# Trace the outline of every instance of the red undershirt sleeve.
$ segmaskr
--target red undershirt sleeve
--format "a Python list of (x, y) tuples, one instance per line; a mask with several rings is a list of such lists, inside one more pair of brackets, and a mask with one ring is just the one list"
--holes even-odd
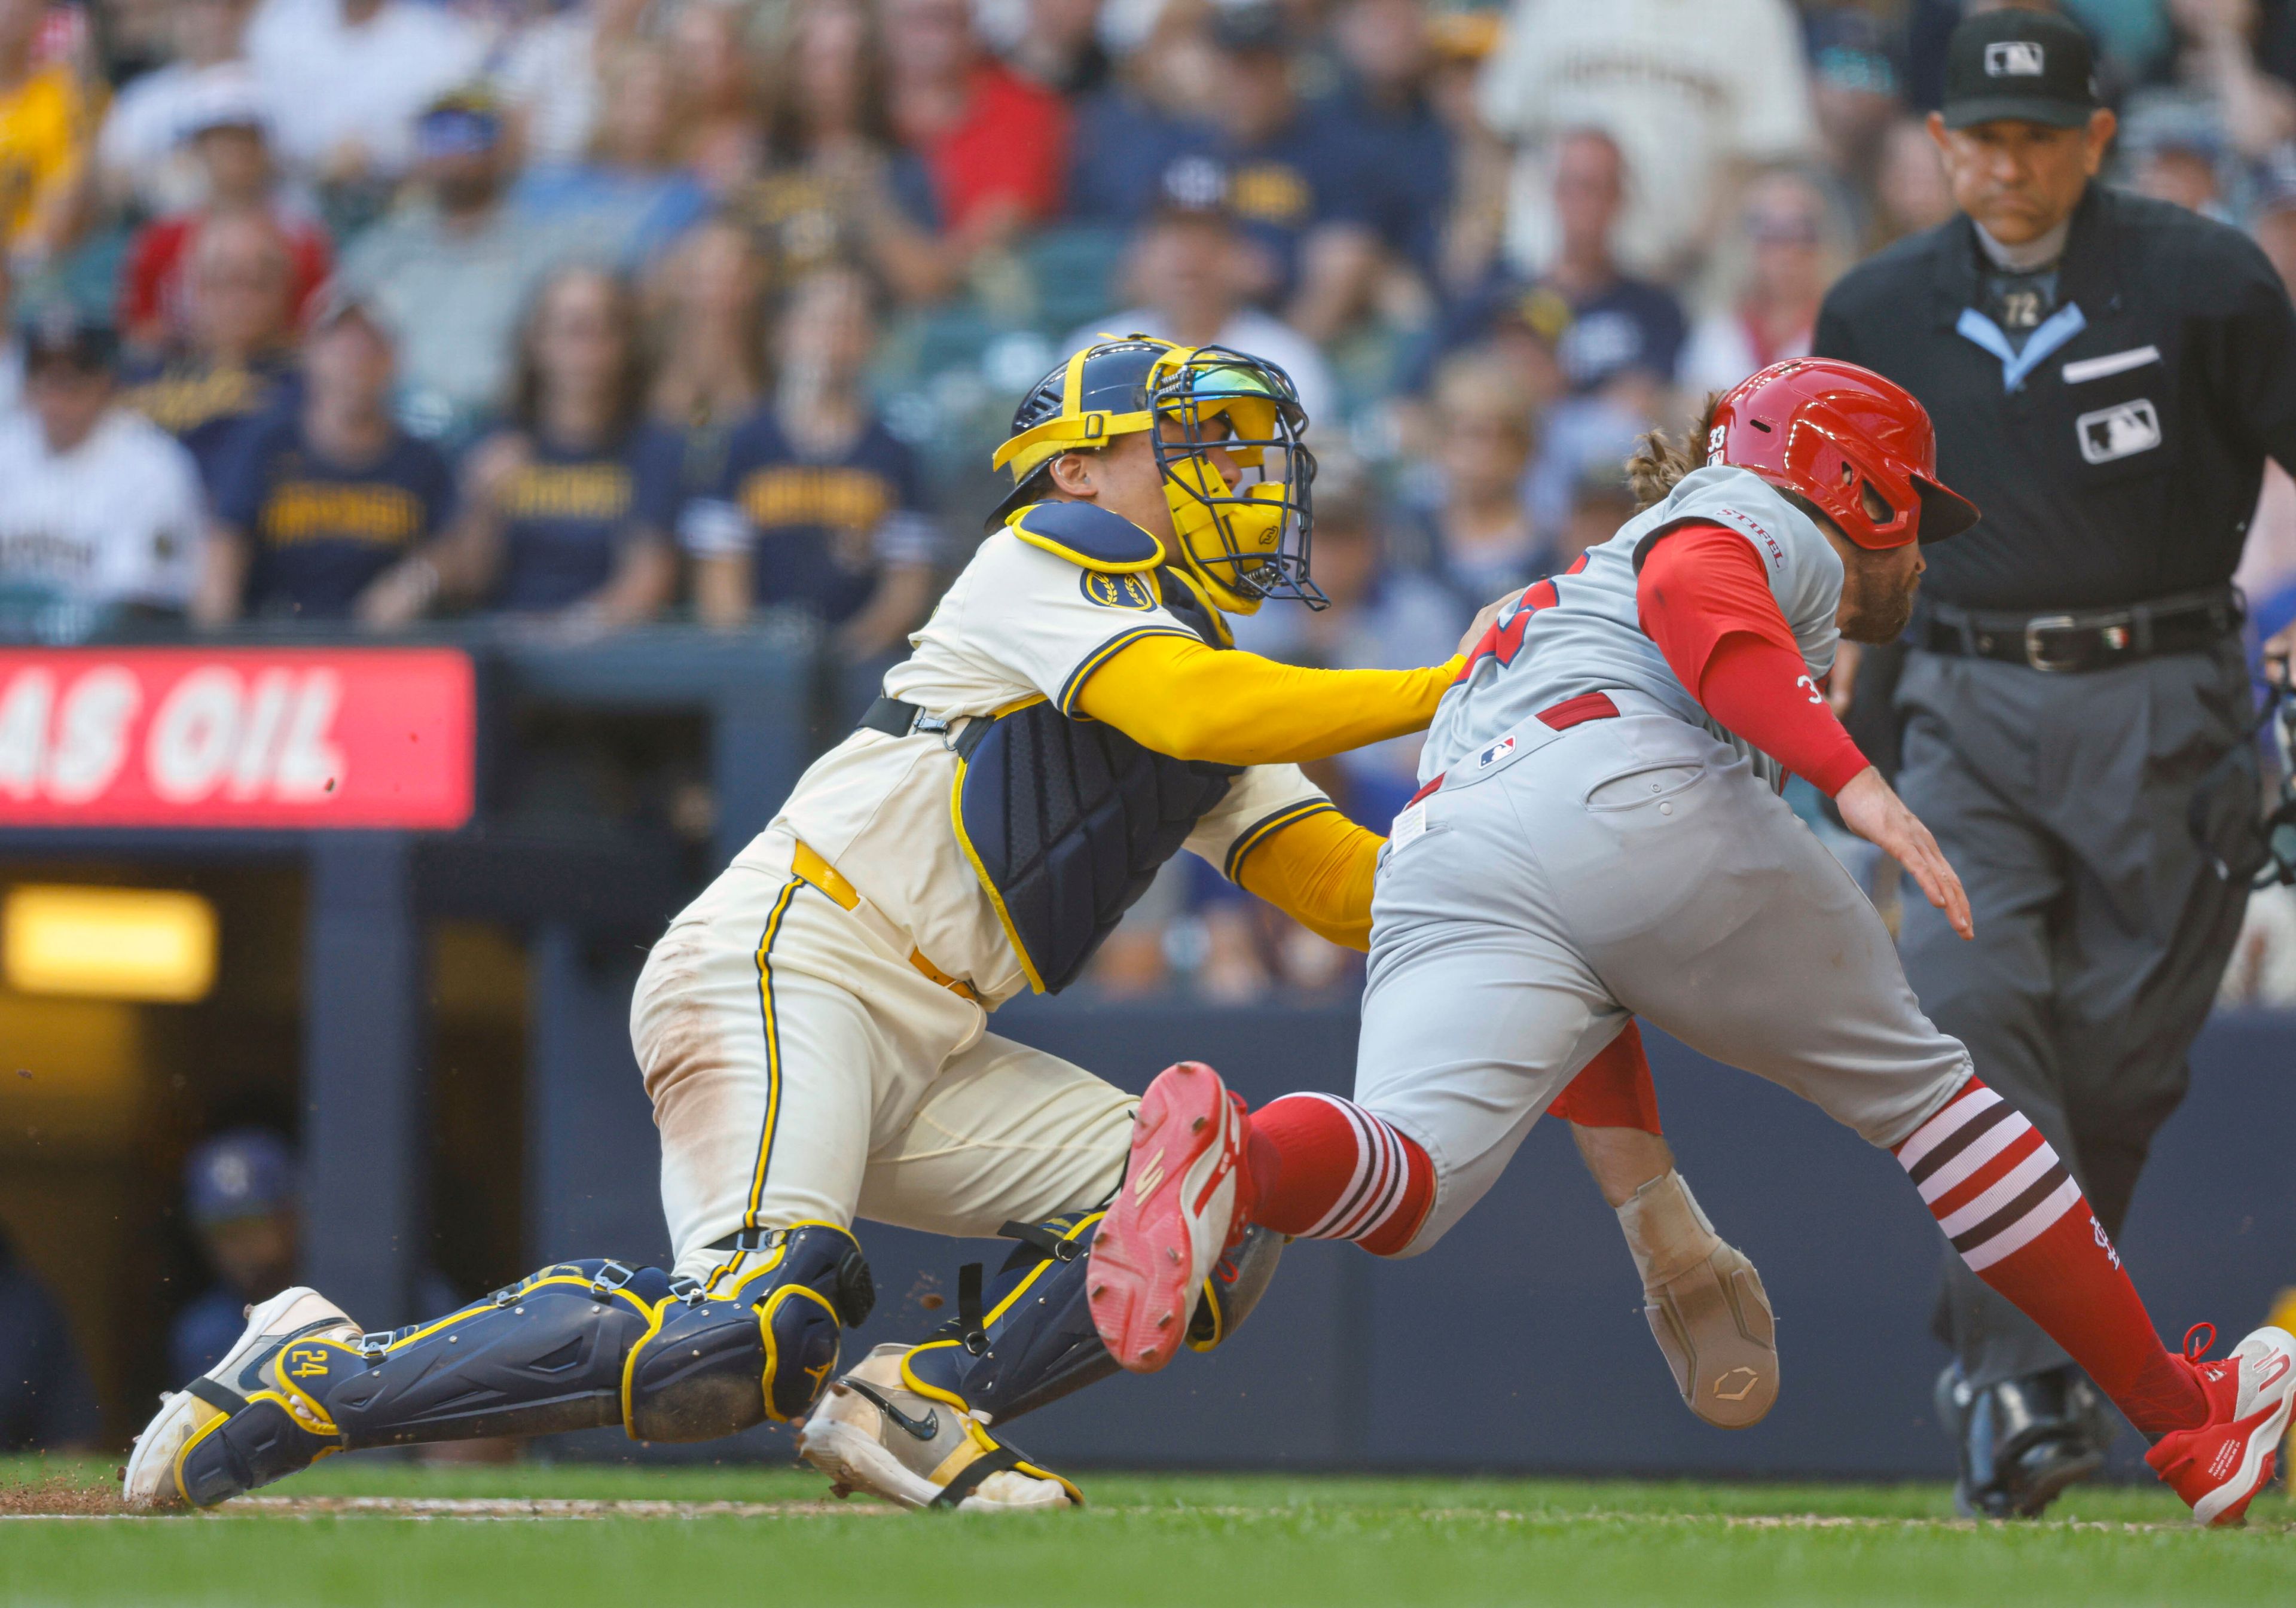
[(1811, 682), (1797, 645), (1768, 585), (1759, 556), (1742, 535), (1718, 525), (1697, 523), (1670, 531), (1649, 554), (1637, 581), (1641, 623), (1678, 677), (1716, 721), (1831, 797), (1870, 763), (1833, 714), (1823, 692)]

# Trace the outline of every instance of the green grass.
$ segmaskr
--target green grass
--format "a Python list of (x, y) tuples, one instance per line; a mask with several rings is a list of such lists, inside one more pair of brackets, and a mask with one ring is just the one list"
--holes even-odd
[[(1496, 1480), (1095, 1475), (1086, 1512), (1018, 1521), (889, 1514), (860, 1507), (789, 1515), (493, 1522), (252, 1512), (136, 1522), (22, 1519), (0, 1522), (0, 1604), (366, 1604), (728, 1603), (832, 1608), (902, 1603), (940, 1608), (1169, 1604), (1173, 1608), (1341, 1608), (1358, 1604), (1579, 1603), (1698, 1608), (1806, 1604), (2249, 1604), (2296, 1602), (2296, 1508), (2276, 1491), (2259, 1500), (2246, 1532), (2192, 1532), (2174, 1499), (2160, 1490), (2106, 1488), (2075, 1492), (2044, 1523), (2007, 1526), (1951, 1523), (1945, 1491), (1933, 1486), (1773, 1486)], [(266, 1495), (802, 1503), (824, 1494), (817, 1476), (775, 1469), (661, 1471), (570, 1466), (413, 1467), (355, 1464), (318, 1469)], [(41, 1464), (0, 1462), (0, 1486), (40, 1478)], [(1746, 1522), (1814, 1515), (1861, 1522), (1833, 1525)]]

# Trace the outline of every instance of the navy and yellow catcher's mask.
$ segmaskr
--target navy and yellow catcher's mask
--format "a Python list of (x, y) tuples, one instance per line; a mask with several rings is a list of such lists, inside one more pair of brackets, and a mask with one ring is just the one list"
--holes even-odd
[[(1314, 459), (1301, 439), (1308, 420), (1290, 377), (1274, 363), (1221, 347), (1189, 348), (1141, 335), (1103, 339), (1075, 353), (1031, 389), (1015, 412), (1011, 435), (992, 458), (995, 468), (1011, 468), (1016, 485), (990, 516), (991, 530), (1051, 490), (1048, 464), (1065, 452), (1098, 449), (1120, 434), (1148, 432), (1161, 475), (1181, 552), (1173, 555), (1226, 612), (1250, 613), (1268, 597), (1292, 597), (1320, 609), (1325, 601), (1308, 577)], [(1240, 471), (1233, 487), (1210, 454), (1222, 452)]]

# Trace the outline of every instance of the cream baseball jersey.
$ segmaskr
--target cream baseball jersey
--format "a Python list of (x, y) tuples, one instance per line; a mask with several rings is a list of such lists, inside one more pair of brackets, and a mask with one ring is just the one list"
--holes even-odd
[[(992, 1007), (1027, 987), (1024, 970), (951, 825), (957, 765), (947, 734), (921, 733), (899, 738), (865, 729), (849, 737), (808, 768), (775, 822), (827, 859), (943, 971), (971, 982)], [(1026, 541), (1009, 528), (988, 536), (913, 642), (914, 655), (887, 674), (886, 693), (948, 720), (985, 716), (1033, 698), (1048, 699), (1068, 714), (1093, 671), (1129, 644), (1150, 635), (1198, 636), (1164, 604), (1162, 587), (1179, 583), (1153, 572), (1097, 570)], [(1294, 765), (1252, 767), (1237, 775), (1224, 800), (1199, 821), (1185, 847), (1218, 866), (1246, 831), (1289, 806), (1324, 797)]]
[(1626, 523), (1611, 539), (1588, 550), (1571, 571), (1536, 583), (1511, 605), (1438, 708), (1421, 760), (1422, 781), (1473, 764), (1532, 717), (1571, 698), (1594, 692), (1625, 690), (1645, 693), (1678, 718), (1703, 727), (1750, 757), (1764, 779), (1778, 786), (1784, 773), (1776, 762), (1712, 722), (1642, 628), (1637, 596), (1640, 554), (1654, 536), (1688, 521), (1708, 522), (1738, 531), (1755, 551), (1809, 674), (1813, 693), (1831, 669), (1839, 637), (1835, 619), (1844, 577), (1841, 560), (1816, 525), (1767, 483), (1743, 469), (1713, 464), (1686, 475), (1663, 500)]

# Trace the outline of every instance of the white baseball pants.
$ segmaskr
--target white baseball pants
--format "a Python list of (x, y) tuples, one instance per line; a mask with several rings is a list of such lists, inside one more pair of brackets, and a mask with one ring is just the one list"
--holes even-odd
[(790, 869), (796, 841), (775, 833), (718, 877), (656, 943), (634, 994), (630, 1032), (662, 1142), (661, 1189), (678, 1274), (706, 1281), (735, 1254), (709, 1248), (739, 1230), (821, 1220), (849, 1227), (857, 1217), (955, 1235), (990, 1236), (1008, 1219), (1034, 1220), (1104, 1202), (1121, 1178), (1137, 1098), (1061, 1059), (988, 1033), (981, 1006), (925, 977), (884, 939)]

